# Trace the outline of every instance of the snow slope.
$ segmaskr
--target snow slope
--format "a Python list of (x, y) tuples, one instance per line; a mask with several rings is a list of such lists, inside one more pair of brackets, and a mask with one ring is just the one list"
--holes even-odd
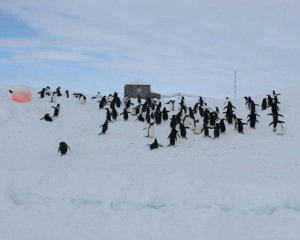
[[(76, 98), (58, 98), (61, 107), (61, 115), (51, 123), (39, 120), (46, 113), (53, 113), (49, 99), (39, 99), (35, 90), (32, 102), (27, 104), (11, 102), (7, 86), (1, 86), (0, 99), (0, 240), (24, 240), (41, 239), (45, 240), (80, 239), (144, 239), (204, 239), (209, 240), (226, 239), (273, 240), (278, 239), (300, 240), (300, 188), (299, 145), (300, 141), (298, 124), (300, 111), (296, 106), (300, 99), (297, 89), (281, 92), (280, 100), (280, 113), (284, 115), (286, 134), (282, 136), (275, 135), (268, 125), (272, 117), (266, 115), (271, 111), (258, 111), (260, 121), (255, 130), (245, 126), (245, 134), (238, 134), (232, 127), (227, 125), (227, 132), (218, 139), (205, 138), (201, 135), (195, 135), (188, 129), (187, 139), (179, 139), (175, 147), (164, 147), (152, 151), (144, 145), (151, 143), (150, 139), (143, 137), (147, 133), (142, 129), (148, 125), (137, 121), (131, 115), (126, 123), (121, 117), (116, 122), (110, 123), (107, 134), (99, 136), (100, 126), (105, 121), (105, 110), (99, 110), (97, 101), (88, 99), (87, 104), (80, 104)], [(156, 127), (156, 136), (160, 144), (168, 146), (169, 122), (165, 122)], [(236, 115), (245, 119), (249, 112), (244, 103), (244, 99), (234, 99), (233, 104), (237, 107)], [(72, 149), (66, 156), (61, 156), (56, 152), (60, 141), (66, 141)], [(208, 106), (223, 108), (224, 99), (207, 99)], [(251, 97), (260, 105), (263, 95)], [(196, 99), (189, 99), (190, 105), (194, 105)]]

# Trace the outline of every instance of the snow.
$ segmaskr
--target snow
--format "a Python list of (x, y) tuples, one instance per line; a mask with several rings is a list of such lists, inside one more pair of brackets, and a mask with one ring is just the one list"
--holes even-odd
[[(97, 101), (87, 97), (87, 104), (80, 104), (76, 98), (58, 97), (61, 108), (60, 116), (51, 123), (39, 120), (46, 112), (52, 115), (55, 104), (49, 102), (50, 98), (40, 99), (37, 94), (38, 90), (32, 90), (32, 103), (16, 103), (11, 101), (7, 86), (2, 86), (0, 93), (0, 192), (0, 239), (10, 240), (55, 239), (89, 239), (173, 239), (198, 239), (215, 240), (219, 239), (272, 240), (281, 239), (298, 240), (300, 235), (300, 195), (299, 144), (300, 140), (298, 123), (300, 110), (294, 105), (300, 101), (299, 89), (284, 90), (279, 97), (280, 112), (284, 117), (286, 133), (282, 136), (276, 135), (268, 125), (272, 118), (267, 115), (271, 110), (257, 111), (260, 116), (256, 129), (245, 126), (245, 134), (238, 134), (231, 125), (226, 125), (228, 131), (218, 139), (205, 138), (188, 130), (187, 139), (179, 139), (174, 147), (168, 147), (169, 122), (164, 122), (155, 129), (156, 139), (165, 147), (152, 150), (145, 146), (154, 140), (145, 138), (147, 124), (135, 121), (136, 117), (130, 116), (126, 123), (120, 115), (117, 121), (109, 124), (107, 134), (99, 136), (101, 130), (99, 126), (105, 121), (105, 110), (99, 110)], [(244, 98), (231, 100), (236, 107), (235, 113), (245, 120), (249, 112), (244, 103)], [(60, 141), (64, 141), (72, 148), (64, 157), (56, 152)], [(208, 106), (223, 108), (224, 99), (207, 99)], [(265, 94), (251, 97), (259, 105)], [(188, 105), (193, 105), (197, 100), (189, 99)]]

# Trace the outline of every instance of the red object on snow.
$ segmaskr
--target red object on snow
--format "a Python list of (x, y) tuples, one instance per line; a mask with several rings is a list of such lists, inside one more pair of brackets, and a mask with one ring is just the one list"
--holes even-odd
[(16, 90), (13, 90), (12, 97), (12, 99), (13, 101), (21, 103), (30, 102), (32, 98), (31, 91), (28, 89), (20, 89)]

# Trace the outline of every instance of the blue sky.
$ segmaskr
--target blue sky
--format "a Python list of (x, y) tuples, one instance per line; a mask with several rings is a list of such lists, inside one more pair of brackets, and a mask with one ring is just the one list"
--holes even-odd
[(98, 91), (108, 93), (116, 90), (122, 94), (124, 84), (138, 80), (150, 83), (153, 90), (164, 94), (182, 92), (205, 96), (233, 96), (233, 72), (237, 70), (237, 94), (243, 96), (299, 85), (300, 34), (298, 29), (300, 6), (297, 0), (287, 1), (272, 0), (258, 1), (231, 0), (225, 1), (218, 0), (185, 1), (171, 0), (157, 1), (131, 0), (127, 1), (65, 0), (58, 1), (20, 0), (1, 0), (0, 9), (0, 84), (27, 85), (40, 88), (49, 85), (53, 87), (60, 86), (74, 91), (93, 92)]

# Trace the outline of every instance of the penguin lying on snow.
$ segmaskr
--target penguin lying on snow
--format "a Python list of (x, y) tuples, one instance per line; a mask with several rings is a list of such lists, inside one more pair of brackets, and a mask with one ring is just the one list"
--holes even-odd
[(151, 150), (152, 150), (159, 147), (159, 146), (162, 147), (164, 147), (162, 145), (158, 144), (157, 139), (155, 138), (153, 143), (147, 145), (145, 146), (149, 146)]
[(58, 152), (62, 153), (61, 154), (61, 156), (65, 155), (67, 153), (68, 149), (71, 150), (69, 146), (64, 142), (60, 142), (59, 145)]
[(47, 121), (52, 122), (52, 119), (50, 115), (49, 114), (45, 114), (43, 118), (39, 119), (42, 120), (43, 120)]

